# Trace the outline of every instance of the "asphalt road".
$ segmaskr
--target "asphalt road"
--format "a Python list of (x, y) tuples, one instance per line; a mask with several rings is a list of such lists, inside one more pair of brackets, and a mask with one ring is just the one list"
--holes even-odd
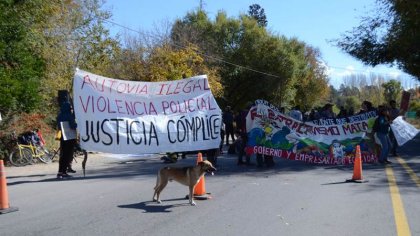
[[(224, 155), (219, 158), (219, 169), (214, 176), (206, 176), (206, 189), (213, 197), (209, 200), (196, 201), (198, 206), (190, 206), (185, 198), (188, 191), (186, 187), (174, 182), (169, 183), (162, 193), (163, 204), (151, 202), (158, 169), (166, 165), (156, 156), (142, 158), (122, 157), (106, 154), (91, 154), (87, 164), (86, 178), (81, 175), (81, 159), (73, 165), (78, 172), (70, 180), (56, 180), (57, 163), (35, 165), (17, 168), (7, 166), (6, 171), (10, 206), (20, 208), (15, 212), (0, 215), (0, 235), (79, 235), (183, 235), (324, 235), (382, 235), (420, 235), (420, 179), (420, 135), (399, 150), (400, 158), (389, 158), (394, 163), (390, 166), (363, 164), (363, 176), (367, 183), (348, 183), (344, 181), (352, 177), (353, 166), (334, 166), (305, 164), (304, 162), (275, 159), (276, 165), (270, 169), (259, 169), (254, 166), (237, 166), (235, 155)], [(190, 155), (186, 159), (178, 161), (175, 165), (183, 166), (196, 164), (196, 156)]]

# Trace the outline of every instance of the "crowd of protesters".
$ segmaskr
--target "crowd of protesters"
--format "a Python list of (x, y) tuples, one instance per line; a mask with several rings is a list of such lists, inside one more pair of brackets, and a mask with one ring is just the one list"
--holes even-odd
[[(398, 108), (395, 100), (391, 100), (389, 104), (381, 105), (376, 108), (370, 101), (363, 101), (359, 111), (355, 112), (354, 108), (347, 108), (339, 105), (337, 115), (334, 111), (334, 104), (328, 103), (321, 107), (312, 109), (309, 111), (302, 111), (299, 106), (295, 106), (287, 113), (285, 108), (281, 106), (280, 111), (294, 119), (304, 122), (339, 118), (342, 119), (372, 111), (376, 112), (378, 116), (375, 121), (370, 137), (376, 141), (376, 150), (379, 163), (386, 164), (392, 163), (388, 159), (388, 155), (396, 156), (398, 144), (392, 131), (390, 125), (394, 119), (402, 114)], [(236, 153), (238, 157), (237, 165), (252, 165), (250, 161), (250, 156), (245, 153), (245, 149), (247, 140), (246, 117), (250, 106), (243, 110), (234, 113), (229, 105), (224, 111), (222, 116), (223, 120), (222, 141), (220, 147), (220, 152), (223, 153), (224, 142), (227, 147), (227, 151), (231, 154)], [(265, 166), (270, 167), (274, 165), (273, 158), (269, 156), (257, 155), (256, 157), (257, 167)]]

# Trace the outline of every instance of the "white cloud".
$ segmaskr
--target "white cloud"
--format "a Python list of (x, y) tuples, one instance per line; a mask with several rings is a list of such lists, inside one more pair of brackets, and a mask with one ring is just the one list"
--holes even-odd
[(354, 66), (350, 65), (346, 66), (345, 68), (342, 72), (338, 72), (337, 71), (336, 76), (344, 77), (345, 76), (349, 76), (356, 73), (355, 70)]
[(391, 71), (393, 72), (388, 72), (388, 76), (393, 77), (395, 79), (401, 76), (401, 73), (397, 71)]

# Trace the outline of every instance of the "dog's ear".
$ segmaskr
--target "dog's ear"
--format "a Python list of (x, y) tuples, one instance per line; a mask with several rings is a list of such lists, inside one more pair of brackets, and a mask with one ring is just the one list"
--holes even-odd
[(200, 168), (200, 170), (204, 171), (205, 169), (205, 165), (204, 161), (201, 161), (197, 163), (197, 166), (201, 167)]
[(196, 164), (202, 168), (205, 164), (204, 161), (201, 161)]

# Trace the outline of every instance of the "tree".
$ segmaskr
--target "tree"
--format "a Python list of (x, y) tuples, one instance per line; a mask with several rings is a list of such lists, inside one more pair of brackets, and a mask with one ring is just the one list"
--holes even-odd
[(249, 6), (248, 14), (257, 21), (259, 26), (264, 27), (266, 27), (268, 22), (266, 18), (265, 12), (263, 8), (258, 4), (254, 4)]
[(220, 82), (220, 78), (216, 70), (208, 68), (204, 63), (203, 57), (196, 53), (197, 49), (193, 44), (186, 48), (180, 49), (175, 49), (169, 45), (165, 44), (154, 48), (149, 57), (147, 63), (150, 79), (150, 81), (165, 81), (176, 80), (204, 74), (208, 75), (209, 84), (213, 94), (216, 98), (222, 96), (222, 86)]
[(353, 96), (348, 96), (350, 97), (346, 97), (344, 106), (348, 111), (353, 110), (356, 114), (357, 112), (359, 107), (361, 107), (361, 103), (363, 103), (357, 97)]
[[(185, 46), (188, 42), (197, 42), (198, 50), (203, 53), (209, 67), (218, 66), (224, 92), (223, 99), (219, 100), (222, 104), (229, 104), (235, 109), (240, 109), (257, 99), (265, 99), (276, 105), (281, 106), (295, 104), (301, 104), (314, 101), (312, 94), (319, 92), (327, 94), (326, 90), (327, 86), (326, 77), (322, 72), (317, 54), (304, 43), (296, 39), (291, 39), (273, 34), (265, 28), (260, 26), (254, 18), (247, 15), (242, 15), (237, 18), (228, 18), (225, 12), (220, 11), (212, 22), (203, 11), (189, 13), (182, 20), (177, 20), (172, 31), (171, 37), (173, 44)], [(300, 98), (302, 90), (307, 94)], [(195, 37), (200, 35), (204, 37)], [(299, 92), (299, 96), (295, 95)]]
[(385, 64), (396, 65), (404, 71), (420, 79), (420, 1), (416, 0), (397, 1), (393, 0), (377, 0), (378, 6), (378, 11), (363, 19), (360, 26), (353, 28), (352, 32), (347, 32), (336, 44), (346, 52), (360, 60), (365, 64), (375, 66), (381, 64)]
[(202, 56), (197, 53), (197, 46), (191, 44), (184, 47), (177, 47), (168, 43), (169, 38), (165, 39), (165, 35), (161, 35), (162, 41), (150, 45), (148, 42), (147, 34), (141, 35), (134, 37), (129, 35), (125, 36), (125, 46), (121, 49), (120, 53), (116, 54), (109, 71), (108, 72), (110, 77), (133, 80), (144, 81), (165, 81), (176, 80), (197, 75), (205, 74), (208, 75), (209, 84), (213, 94), (216, 98), (222, 96), (223, 90), (218, 73), (217, 68), (214, 67), (210, 68), (206, 65)]
[(49, 10), (47, 1), (35, 0), (33, 1), (1, 1), (0, 4), (0, 98), (0, 111), (5, 113), (13, 110), (18, 111), (29, 112), (37, 109), (40, 105), (40, 80), (45, 70), (45, 62), (38, 51), (41, 46), (42, 39), (36, 30), (43, 22), (42, 15), (48, 14)]
[(340, 94), (338, 90), (332, 85), (329, 86), (329, 92), (330, 90), (328, 100), (333, 102), (337, 104), (337, 100), (340, 96)]
[(341, 96), (353, 96), (360, 97), (360, 92), (358, 88), (356, 87), (350, 86), (346, 86), (343, 84), (341, 84), (339, 90)]
[[(217, 45), (217, 41), (212, 33), (214, 32), (213, 25), (205, 11), (199, 10), (199, 11), (187, 13), (185, 17), (176, 20), (172, 27), (170, 38), (172, 43), (180, 47), (186, 47), (191, 44), (195, 45), (199, 47), (200, 51), (210, 56), (219, 56), (223, 52), (217, 49), (223, 46)], [(219, 13), (217, 17), (221, 14)]]
[(403, 90), (400, 82), (396, 80), (391, 80), (387, 82), (381, 85), (384, 89), (384, 96), (388, 104), (390, 100), (398, 100), (398, 99), (401, 95), (402, 90)]
[(299, 105), (302, 109), (309, 110), (316, 105), (324, 105), (320, 103), (325, 103), (329, 95), (330, 90), (328, 85), (328, 81), (325, 68), (321, 65), (320, 54), (319, 50), (310, 46), (305, 45), (304, 43), (299, 43), (303, 45), (304, 50), (301, 55), (305, 56), (299, 61), (303, 64), (299, 67), (300, 72), (295, 82), (296, 94), (294, 101), (294, 105)]
[(119, 50), (118, 42), (109, 36), (109, 32), (104, 26), (104, 21), (111, 17), (110, 11), (102, 10), (103, 0), (87, 0), (81, 1), (77, 0), (57, 1), (51, 0), (54, 4), (58, 5), (56, 10), (50, 14), (46, 16), (47, 21), (42, 31), (45, 44), (42, 48), (42, 56), (46, 63), (46, 70), (42, 80), (42, 94), (44, 94), (43, 102), (46, 108), (55, 107), (53, 98), (56, 96), (57, 90), (72, 90), (72, 82), (76, 67), (95, 73), (106, 75), (111, 65), (111, 59)]

